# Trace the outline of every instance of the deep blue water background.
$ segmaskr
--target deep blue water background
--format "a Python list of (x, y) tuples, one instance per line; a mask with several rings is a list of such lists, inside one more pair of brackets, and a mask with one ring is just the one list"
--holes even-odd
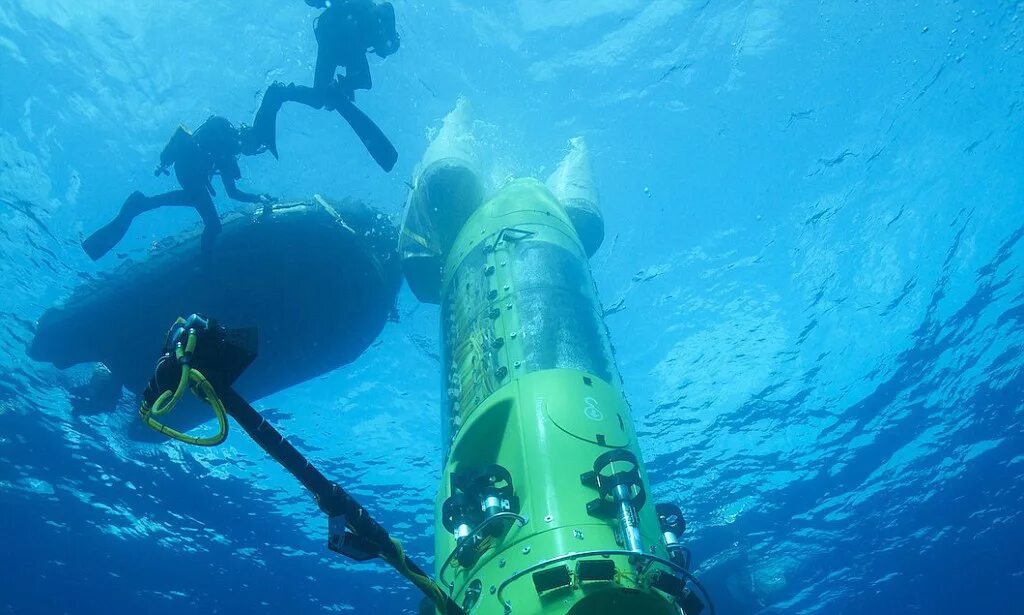
[[(547, 175), (570, 136), (587, 136), (610, 232), (593, 265), (657, 496), (684, 504), (694, 553), (723, 613), (1019, 613), (1024, 599), (1022, 376), (1024, 227), (1024, 3), (1014, 0), (959, 1), (615, 0), (396, 1), (403, 49), (385, 62), (373, 61), (375, 88), (358, 101), (389, 133), (403, 156), (395, 173), (382, 175), (338, 117), (290, 106), (280, 116), (281, 159), (244, 159), (245, 187), (293, 198), (316, 192), (367, 199), (397, 216), (431, 129), (462, 94), (470, 101), (502, 174)], [(76, 379), (25, 357), (35, 318), (78, 284), (118, 259), (92, 265), (78, 247), (82, 236), (110, 217), (130, 190), (164, 191), (170, 182), (150, 175), (160, 149), (179, 120), (196, 125), (213, 112), (248, 121), (268, 82), (311, 80), (314, 12), (297, 0), (220, 1), (0, 0), (0, 474), (0, 613), (404, 612), (419, 598), (381, 565), (353, 565), (323, 550), (323, 523), (304, 494), (240, 435), (210, 452), (169, 444), (140, 445), (123, 437), (135, 411), (129, 399), (115, 413), (72, 417), (67, 389)], [(436, 310), (402, 291), (397, 322), (357, 363), (261, 401), (333, 476), (342, 477), (424, 563), (431, 555), (432, 502), (440, 470)], [(117, 252), (138, 258), (154, 240), (194, 225), (195, 213), (163, 210), (140, 219)], [(219, 198), (222, 212), (240, 206)]]

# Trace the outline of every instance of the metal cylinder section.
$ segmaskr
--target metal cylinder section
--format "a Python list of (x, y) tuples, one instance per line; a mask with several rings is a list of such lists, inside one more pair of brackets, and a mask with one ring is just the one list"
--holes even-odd
[(476, 614), (528, 613), (589, 615), (608, 613), (678, 614), (673, 598), (655, 587), (660, 577), (671, 569), (654, 505), (646, 499), (648, 487), (627, 402), (624, 397), (585, 249), (564, 209), (543, 184), (534, 180), (517, 180), (479, 207), (463, 225), (445, 259), (440, 290), (446, 397), (445, 419), (447, 443), (443, 479), (437, 502), (436, 562), (439, 579), (468, 612)]
[(530, 180), (519, 180), (478, 210), (463, 228), (447, 260), (443, 273), (442, 320), (445, 370), (448, 375), (447, 401), (450, 426), (458, 427), (487, 397), (516, 377), (545, 370), (570, 369), (594, 375), (599, 379), (616, 385), (620, 382), (588, 263), (572, 227), (558, 203), (542, 185)]

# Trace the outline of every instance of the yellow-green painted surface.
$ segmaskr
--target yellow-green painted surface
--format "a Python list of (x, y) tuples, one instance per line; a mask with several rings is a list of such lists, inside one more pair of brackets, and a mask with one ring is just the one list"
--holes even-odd
[[(445, 357), (446, 406), (443, 419), (449, 424), (449, 442), (437, 504), (436, 560), (439, 567), (456, 546), (455, 538), (440, 524), (442, 503), (450, 496), (450, 474), (494, 463), (509, 469), (526, 524), (513, 526), (503, 537), (489, 539), (476, 563), (468, 571), (456, 563), (440, 572), (457, 600), (475, 614), (533, 614), (678, 613), (669, 598), (646, 585), (659, 571), (657, 565), (639, 571), (627, 555), (573, 556), (588, 551), (622, 550), (616, 539), (617, 519), (590, 516), (586, 506), (598, 493), (581, 483), (581, 474), (593, 470), (595, 458), (607, 451), (622, 447), (641, 457), (628, 406), (623, 394), (586, 255), (563, 209), (540, 182), (520, 179), (502, 190), (469, 218), (453, 243), (442, 273), (442, 335)], [(531, 570), (558, 557), (548, 567), (566, 565), (574, 573), (578, 559), (615, 561), (616, 573), (614, 580), (581, 583), (574, 577), (572, 586), (538, 594)], [(667, 558), (651, 498), (638, 513), (646, 552)]]

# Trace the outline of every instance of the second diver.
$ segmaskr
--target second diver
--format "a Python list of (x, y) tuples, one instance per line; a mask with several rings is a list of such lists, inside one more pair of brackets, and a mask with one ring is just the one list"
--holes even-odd
[(250, 203), (268, 203), (274, 201), (270, 196), (243, 192), (235, 184), (242, 177), (236, 158), (242, 154), (254, 156), (264, 149), (253, 137), (248, 126), (236, 127), (223, 117), (211, 116), (193, 133), (179, 127), (163, 150), (154, 175), (166, 174), (172, 164), (181, 189), (150, 197), (136, 191), (127, 198), (117, 216), (109, 223), (95, 232), (83, 241), (83, 248), (92, 260), (97, 260), (107, 253), (125, 236), (134, 218), (147, 211), (166, 206), (185, 206), (195, 208), (203, 220), (202, 255), (208, 262), (214, 240), (221, 230), (221, 223), (212, 197), (215, 193), (211, 183), (212, 175), (219, 174), (228, 196), (238, 201)]
[[(373, 0), (304, 0), (312, 7), (325, 9), (313, 24), (318, 47), (313, 87), (275, 82), (269, 86), (255, 117), (253, 129), (258, 138), (277, 158), (276, 117), (284, 102), (297, 102), (316, 109), (335, 110), (349, 123), (376, 162), (386, 171), (393, 169), (398, 157), (397, 151), (378, 126), (353, 104), (355, 90), (371, 90), (372, 82), (366, 54), (371, 51), (383, 59), (398, 51), (400, 40), (396, 29), (394, 8), (390, 2), (377, 3)], [(339, 66), (345, 68), (345, 75), (336, 75)]]

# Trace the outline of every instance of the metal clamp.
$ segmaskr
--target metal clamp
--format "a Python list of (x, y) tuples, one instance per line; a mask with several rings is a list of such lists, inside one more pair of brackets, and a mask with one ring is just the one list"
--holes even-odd
[(454, 590), (454, 580), (446, 582), (444, 577), (445, 573), (452, 563), (466, 546), (474, 543), (476, 538), (480, 536), (495, 520), (512, 519), (520, 524), (520, 526), (525, 526), (528, 522), (528, 518), (518, 514), (510, 512), (499, 512), (489, 517), (472, 529), (468, 535), (458, 541), (456, 546), (446, 559), (440, 568), (438, 574), (438, 578), (440, 582), (448, 586), (450, 590)]
[[(643, 540), (640, 532), (638, 511), (643, 507), (646, 501), (646, 491), (640, 475), (640, 464), (633, 452), (623, 449), (614, 449), (597, 457), (592, 470), (581, 475), (581, 483), (598, 491), (598, 497), (587, 504), (587, 511), (591, 516), (600, 517), (616, 516), (619, 522), (620, 544), (635, 553), (644, 553)], [(617, 466), (626, 465), (627, 469), (621, 469)]]
[(348, 529), (346, 514), (338, 514), (328, 517), (328, 549), (358, 562), (363, 562), (378, 557), (381, 547), (359, 536)]
[[(638, 511), (645, 506), (647, 493), (639, 473), (640, 463), (633, 453), (625, 449), (614, 449), (598, 456), (594, 463), (593, 470), (581, 474), (581, 483), (597, 491), (599, 498), (587, 503), (587, 511), (592, 517), (614, 517), (622, 502), (627, 502)], [(615, 464), (623, 464), (628, 467), (624, 470), (616, 470)]]
[(490, 251), (495, 251), (499, 243), (506, 240), (512, 242), (516, 242), (536, 235), (536, 231), (533, 231), (515, 227), (503, 227), (496, 236), (495, 240), (490, 246)]

